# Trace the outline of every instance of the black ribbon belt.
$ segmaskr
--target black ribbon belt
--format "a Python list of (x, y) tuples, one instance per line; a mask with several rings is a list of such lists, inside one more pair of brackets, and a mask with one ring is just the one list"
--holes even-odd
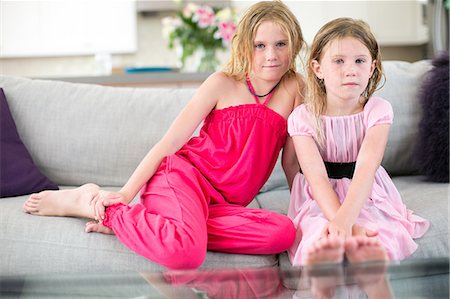
[(356, 162), (341, 163), (335, 162), (326, 162), (325, 160), (324, 164), (327, 171), (328, 177), (332, 179), (338, 179), (347, 178), (351, 179), (353, 176), (354, 171)]

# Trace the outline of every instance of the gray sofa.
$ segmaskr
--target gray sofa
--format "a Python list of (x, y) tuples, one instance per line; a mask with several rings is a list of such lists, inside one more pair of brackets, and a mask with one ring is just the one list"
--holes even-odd
[[(173, 119), (194, 93), (194, 89), (155, 89), (112, 87), (13, 77), (0, 76), (0, 87), (3, 88), (20, 136), (41, 172), (63, 189), (79, 186), (91, 181), (110, 190), (116, 190), (124, 183), (151, 146), (159, 140)], [(84, 232), (85, 219), (33, 216), (22, 212), (22, 206), (28, 195), (0, 198), (0, 275), (12, 275), (75, 272), (110, 272), (163, 270), (162, 267), (130, 251), (113, 236)], [(421, 113), (417, 93), (425, 73), (431, 67), (428, 61), (414, 63), (388, 61), (384, 63), (387, 80), (383, 88), (377, 93), (392, 103), (395, 116), (383, 164), (392, 176), (407, 206), (421, 216), (431, 221), (431, 228), (423, 238), (417, 240), (419, 247), (410, 259), (448, 256), (448, 184), (430, 183), (417, 173), (413, 153)], [(286, 254), (276, 255), (243, 255), (208, 252), (202, 268), (239, 267), (290, 266)], [(286, 213), (289, 200), (289, 192), (279, 162), (272, 175), (250, 206)]]

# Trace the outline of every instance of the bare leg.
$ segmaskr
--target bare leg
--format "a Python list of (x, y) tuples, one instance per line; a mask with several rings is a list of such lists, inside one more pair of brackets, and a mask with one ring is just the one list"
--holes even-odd
[[(358, 236), (347, 239), (345, 243), (346, 256), (348, 260), (352, 264), (351, 271), (354, 279), (360, 287), (360, 288), (364, 290), (369, 298), (393, 298), (388, 279), (386, 276), (386, 262), (388, 259), (386, 251), (376, 238)], [(373, 262), (370, 264), (363, 264), (368, 262)]]
[(24, 204), (23, 207), (24, 212), (34, 215), (47, 216), (67, 216), (94, 219), (94, 210), (90, 203), (92, 199), (100, 189), (96, 184), (86, 184), (75, 189), (68, 190), (46, 191), (30, 195), (30, 196)]

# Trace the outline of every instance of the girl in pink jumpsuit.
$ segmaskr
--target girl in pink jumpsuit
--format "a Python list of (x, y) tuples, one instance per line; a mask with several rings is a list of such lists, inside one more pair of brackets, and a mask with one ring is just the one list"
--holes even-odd
[[(205, 259), (207, 250), (247, 254), (275, 254), (287, 250), (294, 240), (295, 230), (291, 220), (286, 216), (265, 210), (246, 208), (269, 177), (283, 146), (283, 166), (290, 184), (298, 168), (291, 139), (287, 135), (287, 118), (294, 107), (301, 103), (302, 77), (295, 72), (295, 60), (303, 44), (301, 29), (295, 17), (283, 3), (276, 1), (268, 1), (255, 4), (243, 15), (232, 42), (231, 59), (224, 72), (215, 72), (201, 85), (191, 101), (179, 115), (161, 141), (152, 148), (123, 187), (119, 192), (107, 192), (92, 184), (86, 185), (65, 194), (66, 200), (56, 200), (61, 193), (48, 191), (32, 195), (23, 206), (26, 212), (38, 215), (77, 216), (100, 219), (87, 224), (86, 231), (113, 233), (130, 249), (157, 263), (172, 269), (198, 268)], [(70, 197), (77, 198), (62, 214), (60, 205)], [(198, 136), (189, 138), (203, 119), (203, 126)], [(131, 206), (130, 202), (141, 190), (141, 202)]]

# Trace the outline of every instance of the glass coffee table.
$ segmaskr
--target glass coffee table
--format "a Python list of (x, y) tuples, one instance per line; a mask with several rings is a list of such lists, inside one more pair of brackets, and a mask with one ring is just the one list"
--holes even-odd
[(13, 277), (9, 276), (0, 277), (0, 298), (167, 298), (273, 298), (312, 298), (319, 295), (325, 298), (449, 298), (449, 258), (438, 258), (437, 259), (409, 260), (399, 263), (370, 263), (355, 265), (330, 265), (310, 268), (302, 267), (277, 268), (215, 269), (202, 269), (194, 271), (170, 271), (155, 273), (76, 273)]

